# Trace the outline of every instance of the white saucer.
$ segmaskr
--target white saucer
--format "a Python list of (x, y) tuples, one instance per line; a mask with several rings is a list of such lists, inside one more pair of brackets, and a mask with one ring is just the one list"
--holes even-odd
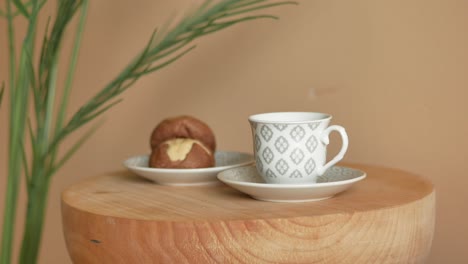
[(217, 151), (215, 154), (215, 167), (192, 169), (176, 169), (154, 168), (148, 167), (149, 155), (144, 155), (132, 157), (124, 161), (124, 166), (138, 175), (162, 185), (175, 185), (179, 186), (196, 185), (203, 185), (217, 183), (219, 182), (216, 177), (218, 173), (224, 170), (252, 164), (254, 160), (253, 155), (245, 153), (222, 151)]
[(250, 166), (236, 168), (224, 171), (218, 174), (218, 179), (228, 185), (256, 199), (265, 201), (278, 202), (300, 202), (317, 201), (329, 198), (347, 189), (353, 184), (365, 178), (367, 173), (356, 169), (339, 166), (335, 166), (326, 171), (324, 175), (318, 178), (317, 183), (305, 184), (266, 184), (257, 171), (255, 165)]

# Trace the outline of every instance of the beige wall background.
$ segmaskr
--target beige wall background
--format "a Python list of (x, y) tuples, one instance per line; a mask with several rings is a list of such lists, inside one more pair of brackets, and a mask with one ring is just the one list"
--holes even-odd
[[(204, 120), (212, 126), (221, 149), (251, 151), (250, 133), (247, 118), (250, 114), (269, 111), (319, 111), (334, 114), (334, 123), (346, 126), (350, 139), (350, 147), (346, 161), (397, 167), (424, 175), (434, 182), (437, 189), (437, 225), (429, 263), (467, 263), (468, 213), (467, 171), (468, 143), (468, 0), (353, 0), (302, 0), (300, 7), (284, 7), (269, 11), (281, 16), (281, 21), (257, 21), (237, 26), (206, 37), (198, 42), (198, 48), (170, 67), (143, 79), (124, 95), (125, 101), (106, 114), (104, 125), (54, 179), (51, 191), (40, 263), (70, 263), (61, 231), (60, 194), (66, 187), (89, 176), (123, 168), (120, 162), (132, 155), (148, 152), (148, 137), (153, 128), (162, 118), (182, 114), (191, 114)], [(117, 73), (144, 44), (155, 26), (162, 23), (172, 14), (189, 6), (190, 0), (165, 1), (143, 0), (138, 1), (105, 0), (92, 1), (73, 93), (72, 109), (75, 110)], [(7, 136), (7, 104), (0, 110), (0, 186), (5, 187)], [(3, 20), (0, 24), (0, 79), (7, 79), (5, 24)], [(0, 197), (0, 209), (3, 209), (3, 188)], [(22, 221), (23, 207), (17, 220)]]

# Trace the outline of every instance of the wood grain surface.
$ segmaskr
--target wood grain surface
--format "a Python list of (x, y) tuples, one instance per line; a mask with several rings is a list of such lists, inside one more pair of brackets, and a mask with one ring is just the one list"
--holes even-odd
[(69, 187), (62, 195), (62, 212), (65, 238), (70, 255), (74, 263), (381, 263), (423, 263), (429, 252), (434, 231), (435, 211), (435, 195), (433, 185), (422, 177), (400, 170), (363, 165), (348, 165), (368, 172), (368, 177), (345, 192), (331, 199), (317, 202), (287, 204), (258, 201), (224, 185), (200, 187), (171, 187), (158, 185), (127, 172), (119, 172), (93, 177)]

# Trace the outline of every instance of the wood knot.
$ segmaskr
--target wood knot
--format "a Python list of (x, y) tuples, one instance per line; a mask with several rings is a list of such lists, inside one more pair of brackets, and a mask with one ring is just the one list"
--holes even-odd
[(101, 242), (101, 241), (94, 239), (89, 240), (93, 243), (98, 244), (102, 243)]

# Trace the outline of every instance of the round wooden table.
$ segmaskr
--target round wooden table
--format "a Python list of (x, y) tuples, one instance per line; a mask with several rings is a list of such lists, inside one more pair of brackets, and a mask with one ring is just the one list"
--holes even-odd
[(427, 179), (401, 170), (364, 165), (352, 165), (348, 166), (367, 171), (368, 177), (344, 192), (328, 200), (304, 203), (275, 203), (258, 201), (224, 185), (197, 187), (172, 187), (158, 185), (127, 172), (118, 172), (92, 177), (65, 190), (62, 196), (62, 209), (64, 232), (69, 253), (74, 263), (136, 263), (345, 263), (423, 263), (429, 253), (433, 236), (435, 217), (435, 194), (433, 186)]

